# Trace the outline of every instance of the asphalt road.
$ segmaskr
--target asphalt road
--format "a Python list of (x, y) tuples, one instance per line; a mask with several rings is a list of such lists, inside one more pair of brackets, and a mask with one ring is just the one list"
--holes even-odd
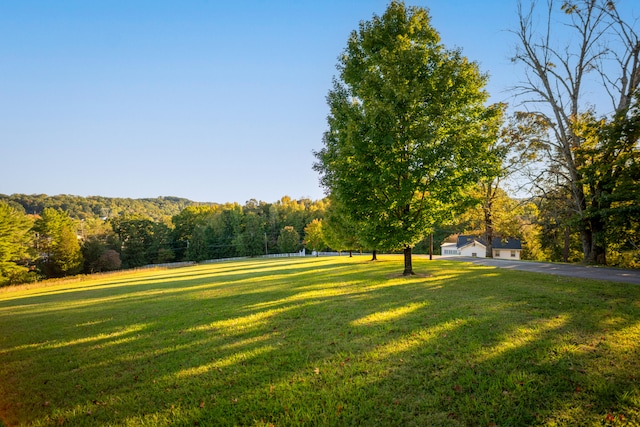
[(509, 269), (564, 276), (628, 283), (640, 285), (640, 270), (630, 270), (614, 268), (587, 266), (582, 266), (567, 264), (535, 262), (529, 261), (515, 261), (498, 259), (482, 258), (477, 258), (454, 256), (434, 256), (434, 258), (453, 261), (470, 262), (481, 265), (491, 266), (499, 268)]

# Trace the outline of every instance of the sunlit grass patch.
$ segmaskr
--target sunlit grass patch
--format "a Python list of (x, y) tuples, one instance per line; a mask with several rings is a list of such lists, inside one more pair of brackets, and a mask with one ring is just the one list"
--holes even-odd
[(443, 261), (414, 260), (419, 277), (401, 278), (402, 257), (383, 256), (381, 262), (369, 262), (366, 257), (339, 257), (240, 261), (104, 277), (78, 282), (0, 292), (0, 414), (6, 425), (381, 425), (618, 425), (639, 423), (640, 377), (640, 287), (517, 272)]
[(405, 315), (419, 309), (424, 307), (426, 303), (413, 303), (406, 306), (394, 308), (392, 309), (374, 313), (360, 319), (353, 321), (352, 324), (356, 326), (390, 322), (400, 318)]

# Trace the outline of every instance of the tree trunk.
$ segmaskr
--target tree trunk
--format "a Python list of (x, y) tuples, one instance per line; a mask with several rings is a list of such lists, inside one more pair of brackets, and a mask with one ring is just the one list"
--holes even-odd
[(412, 268), (412, 248), (408, 246), (404, 248), (404, 269), (403, 276), (408, 276), (413, 275), (415, 274)]
[(612, 184), (615, 180), (612, 174), (608, 173), (600, 177), (600, 181), (594, 184), (589, 187), (589, 193), (591, 198), (590, 203), (591, 212), (587, 220), (587, 229), (591, 234), (589, 253), (589, 258), (585, 257), (585, 261), (592, 264), (602, 265), (606, 265), (606, 256), (607, 238), (606, 240), (607, 224), (603, 213), (610, 210), (612, 203), (611, 191), (607, 188), (607, 184)]
[(493, 228), (491, 223), (489, 219), (489, 222), (486, 222), (485, 238), (486, 242), (486, 251), (485, 256), (488, 258), (493, 258), (493, 249), (492, 245), (493, 235)]
[(594, 261), (595, 264), (600, 265), (607, 265), (606, 256), (606, 250), (605, 246), (596, 242), (592, 248), (592, 254)]
[[(584, 263), (593, 264), (594, 262), (592, 251), (593, 241), (593, 237), (591, 231), (585, 227), (581, 226), (580, 234), (583, 251), (584, 258), (583, 259)], [(583, 222), (587, 222), (584, 219)]]
[(491, 184), (489, 184), (487, 190), (486, 199), (483, 208), (485, 228), (486, 251), (485, 256), (488, 258), (493, 258), (493, 249), (492, 245), (493, 235), (492, 207), (492, 197)]
[(570, 239), (570, 227), (566, 225), (565, 232), (564, 241), (563, 260), (565, 263), (568, 262), (569, 257)]
[(433, 233), (431, 233), (429, 239), (429, 259), (432, 260), (433, 258)]
[(349, 250), (349, 256), (350, 258), (353, 257), (353, 251), (351, 250)]
[(377, 251), (375, 250), (374, 249), (372, 253), (372, 257), (371, 261), (377, 261)]
[(589, 220), (587, 219), (582, 221), (580, 232), (584, 255), (584, 262), (588, 264), (606, 265), (606, 243), (604, 238), (606, 225), (598, 218), (593, 218)]
[(606, 226), (599, 216), (595, 218), (591, 218), (590, 222), (591, 240), (590, 255), (589, 259), (584, 259), (589, 263), (600, 265), (606, 265), (606, 253), (605, 230)]

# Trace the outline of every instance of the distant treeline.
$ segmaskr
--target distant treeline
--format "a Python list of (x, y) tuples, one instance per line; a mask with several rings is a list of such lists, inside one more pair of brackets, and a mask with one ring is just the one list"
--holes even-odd
[[(0, 196), (0, 286), (69, 275), (99, 272), (172, 262), (195, 261), (267, 254), (296, 252), (305, 247), (308, 252), (329, 250), (338, 251), (378, 250), (391, 252), (393, 248), (373, 248), (360, 238), (362, 230), (348, 221), (328, 198), (316, 201), (305, 199), (294, 200), (286, 196), (273, 203), (252, 199), (241, 205), (237, 203), (199, 203), (176, 197), (160, 197), (153, 199), (134, 199), (61, 195), (56, 196), (15, 194)], [(579, 234), (561, 226), (557, 212), (547, 199), (517, 200), (500, 191), (494, 203), (494, 235), (514, 237), (523, 241), (523, 259), (576, 262), (581, 260)], [(484, 205), (478, 203), (455, 215), (445, 224), (437, 224), (433, 230), (433, 252), (438, 255), (442, 241), (458, 233), (481, 235), (484, 216)], [(610, 264), (622, 267), (638, 267), (638, 246), (628, 249), (623, 241), (609, 252)], [(414, 247), (414, 253), (430, 253), (430, 238), (425, 239)]]
[(145, 265), (178, 261), (193, 261), (242, 256), (253, 256), (269, 253), (286, 253), (302, 249), (306, 226), (323, 219), (327, 201), (294, 200), (286, 196), (274, 203), (250, 200), (243, 205), (235, 203), (199, 203), (176, 197), (161, 197), (153, 199), (133, 199), (60, 195), (56, 196), (15, 194), (0, 196), (0, 285), (20, 283), (47, 278), (136, 267)]
[(92, 218), (101, 218), (105, 219), (125, 215), (141, 215), (157, 221), (167, 220), (181, 212), (184, 208), (195, 204), (202, 205), (216, 205), (212, 203), (197, 203), (187, 199), (176, 197), (163, 197), (138, 199), (124, 198), (113, 198), (97, 196), (84, 197), (72, 195), (60, 195), (50, 196), (43, 194), (32, 195), (20, 194), (5, 195), (0, 193), (0, 200), (20, 204), (27, 214), (40, 215), (45, 208), (59, 209), (68, 213), (71, 218), (81, 220)]

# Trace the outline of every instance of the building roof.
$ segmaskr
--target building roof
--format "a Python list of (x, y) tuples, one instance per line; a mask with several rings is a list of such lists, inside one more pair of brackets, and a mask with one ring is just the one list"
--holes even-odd
[[(504, 238), (496, 237), (492, 239), (492, 245), (493, 249), (518, 250), (522, 250), (522, 245), (520, 240), (515, 238)], [(461, 248), (470, 244), (476, 242), (486, 247), (486, 239), (482, 236), (460, 235), (457, 240), (457, 248)]]

